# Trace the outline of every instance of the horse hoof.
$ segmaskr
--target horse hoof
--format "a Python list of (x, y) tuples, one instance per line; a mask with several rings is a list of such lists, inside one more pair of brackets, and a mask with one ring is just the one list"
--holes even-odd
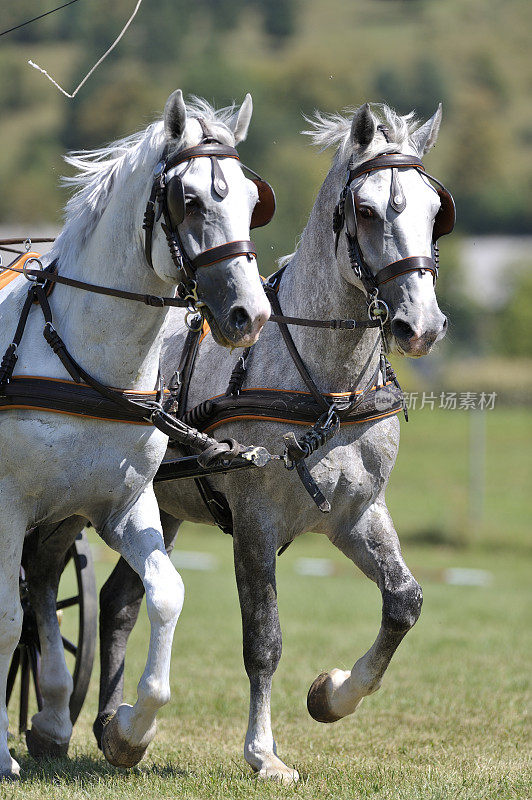
[(69, 741), (62, 743), (53, 740), (41, 733), (34, 727), (26, 731), (25, 735), (27, 747), (30, 754), (34, 759), (53, 758), (63, 758), (68, 755)]
[(107, 761), (112, 765), (117, 767), (128, 768), (136, 766), (142, 759), (153, 736), (150, 737), (146, 745), (132, 746), (121, 733), (118, 722), (116, 712), (115, 712), (104, 726), (101, 738), (101, 749)]
[(282, 766), (284, 767), (282, 770), (277, 768), (273, 769), (267, 768), (263, 768), (256, 773), (255, 776), (257, 780), (266, 781), (273, 781), (287, 785), (296, 784), (299, 780), (299, 774), (297, 770)]
[(0, 782), (6, 782), (10, 781), (12, 782), (20, 780), (19, 768), (17, 763), (16, 769), (14, 766), (11, 770), (0, 771)]
[(335, 714), (330, 707), (329, 693), (332, 686), (331, 678), (329, 673), (323, 672), (315, 679), (310, 688), (307, 697), (307, 709), (312, 718), (319, 722), (326, 723), (330, 723), (338, 721), (342, 717)]
[(103, 731), (105, 726), (110, 720), (114, 715), (117, 712), (113, 710), (112, 712), (108, 712), (104, 713), (98, 715), (93, 724), (93, 733), (95, 737), (98, 748), (102, 751), (102, 741)]

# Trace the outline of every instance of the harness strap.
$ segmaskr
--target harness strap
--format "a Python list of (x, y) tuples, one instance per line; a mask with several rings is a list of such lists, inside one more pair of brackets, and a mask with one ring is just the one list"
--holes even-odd
[(422, 272), (429, 271), (431, 272), (435, 281), (437, 274), (437, 270), (433, 258), (422, 256), (411, 256), (392, 263), (383, 268), (376, 273), (374, 277), (375, 283), (378, 287), (399, 276), (414, 271), (418, 271)]
[(10, 266), (4, 269), (29, 276), (39, 282), (43, 282), (44, 277), (48, 283), (49, 282), (61, 284), (98, 294), (116, 297), (133, 301), (142, 302), (148, 306), (159, 307), (175, 307), (186, 308), (189, 302), (187, 299), (175, 297), (168, 297), (137, 293), (129, 291), (87, 283), (71, 278), (66, 277), (50, 271), (58, 262), (54, 261), (45, 270), (25, 269), (25, 270)]
[(242, 255), (246, 255), (250, 259), (257, 256), (256, 247), (252, 241), (246, 240), (236, 240), (238, 241), (229, 242), (219, 246), (211, 248), (201, 253), (190, 261), (194, 270), (214, 264), (224, 260)]
[[(320, 408), (324, 411), (328, 410), (329, 405), (313, 380), (300, 356), (288, 327), (284, 322), (278, 322), (279, 329), (286, 345), (289, 353), (302, 379)], [(265, 285), (266, 294), (276, 314), (282, 317), (282, 311), (277, 293)]]

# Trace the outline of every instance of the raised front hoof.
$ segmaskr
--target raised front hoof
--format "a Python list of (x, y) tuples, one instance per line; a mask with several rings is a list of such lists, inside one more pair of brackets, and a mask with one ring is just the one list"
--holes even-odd
[(330, 705), (330, 697), (333, 687), (331, 676), (327, 671), (319, 675), (314, 681), (309, 690), (307, 697), (307, 709), (312, 718), (321, 723), (330, 723), (335, 722), (342, 718), (333, 712)]
[(26, 743), (28, 750), (31, 756), (36, 759), (55, 758), (64, 758), (68, 755), (69, 741), (62, 743), (53, 740), (41, 733), (33, 726), (25, 732)]
[(104, 726), (101, 738), (101, 747), (103, 754), (108, 762), (114, 766), (124, 768), (131, 768), (137, 765), (142, 759), (155, 732), (149, 738), (147, 742), (136, 746), (129, 743), (120, 730), (116, 712)]

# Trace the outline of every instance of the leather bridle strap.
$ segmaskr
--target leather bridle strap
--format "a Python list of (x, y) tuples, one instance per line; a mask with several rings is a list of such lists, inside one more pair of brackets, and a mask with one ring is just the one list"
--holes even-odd
[(171, 169), (178, 164), (195, 158), (206, 157), (233, 158), (240, 161), (237, 149), (230, 146), (215, 142), (204, 142), (176, 153), (165, 161), (165, 166), (166, 170)]
[(388, 153), (376, 157), (362, 163), (353, 169), (349, 169), (349, 174), (348, 183), (350, 183), (358, 177), (365, 174), (375, 171), (390, 168), (405, 168), (412, 167), (421, 170), (425, 173), (423, 162), (417, 157), (399, 153)]
[[(284, 322), (279, 322), (279, 329), (292, 359), (303, 381), (320, 408), (324, 411), (328, 411), (330, 405), (320, 391), (310, 375), (305, 364), (303, 362), (287, 326)], [(282, 316), (282, 311), (279, 300), (276, 293), (265, 285), (265, 291), (273, 309), (277, 315)]]
[(430, 271), (435, 281), (437, 274), (434, 259), (424, 256), (411, 256), (392, 263), (378, 271), (373, 278), (376, 286), (380, 286), (395, 278), (413, 271)]
[(190, 262), (194, 270), (211, 265), (230, 258), (245, 255), (249, 258), (257, 256), (256, 247), (252, 241), (238, 240), (212, 248), (201, 253)]
[[(271, 314), (267, 322), (273, 322), (277, 324), (292, 325), (337, 330), (350, 330), (372, 328), (378, 327), (380, 323), (378, 319), (363, 319), (365, 320), (345, 319), (319, 320), (289, 316), (282, 314)], [(269, 276), (264, 285), (265, 292), (270, 296), (270, 293), (277, 294), (280, 284), (282, 276), (288, 264), (286, 264), (276, 272)]]

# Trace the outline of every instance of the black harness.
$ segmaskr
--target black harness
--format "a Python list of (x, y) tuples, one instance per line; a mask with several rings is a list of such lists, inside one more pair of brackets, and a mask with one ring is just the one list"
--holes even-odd
[[(229, 460), (241, 455), (257, 465), (263, 461), (266, 451), (260, 448), (246, 448), (233, 441), (220, 442), (186, 425), (166, 412), (163, 406), (164, 390), (160, 373), (155, 391), (140, 393), (106, 386), (86, 372), (70, 353), (55, 327), (48, 297), (56, 282), (87, 291), (144, 303), (156, 307), (173, 306), (187, 308), (192, 314), (202, 302), (198, 299), (195, 277), (196, 270), (238, 255), (255, 256), (255, 247), (251, 241), (229, 242), (190, 259), (182, 243), (179, 227), (185, 217), (185, 197), (180, 174), (167, 179), (169, 171), (178, 164), (200, 157), (209, 157), (211, 161), (213, 189), (222, 199), (229, 191), (218, 158), (230, 157), (238, 160), (238, 152), (233, 148), (222, 144), (210, 136), (204, 121), (198, 118), (204, 136), (199, 145), (169, 156), (166, 150), (156, 171), (144, 218), (146, 260), (153, 269), (151, 251), (154, 223), (163, 215), (163, 227), (173, 260), (183, 276), (177, 297), (161, 297), (96, 285), (59, 275), (56, 260), (44, 269), (37, 256), (22, 254), (23, 267), (15, 266), (17, 259), (4, 269), (24, 274), (30, 285), (16, 330), (0, 364), (0, 411), (15, 408), (47, 410), (83, 416), (153, 425), (176, 441), (201, 451), (205, 463), (222, 458)], [(44, 317), (43, 336), (74, 381), (54, 381), (42, 377), (12, 378), (18, 356), (17, 351), (24, 333), (29, 314), (34, 304), (39, 304)], [(253, 227), (268, 224), (275, 210), (275, 198), (272, 187), (247, 167), (260, 193), (251, 219)], [(21, 240), (8, 240), (0, 245), (18, 244)], [(28, 267), (32, 261), (37, 263), (39, 270)], [(28, 250), (31, 245), (31, 240), (24, 240)]]
[[(179, 228), (185, 217), (186, 207), (183, 177), (195, 158), (209, 158), (211, 162), (212, 188), (216, 196), (223, 200), (230, 191), (218, 159), (229, 158), (240, 161), (237, 149), (221, 143), (211, 136), (203, 119), (197, 118), (203, 130), (203, 140), (197, 145), (170, 155), (168, 146), (156, 168), (152, 187), (145, 211), (143, 226), (145, 233), (145, 253), (148, 264), (153, 268), (152, 253), (152, 242), (155, 223), (163, 216), (162, 228), (165, 234), (173, 261), (183, 277), (181, 292), (194, 309), (198, 303), (196, 277), (197, 269), (212, 265), (226, 259), (244, 255), (250, 259), (256, 257), (256, 249), (254, 243), (248, 240), (231, 241), (203, 252), (191, 259), (184, 245)], [(258, 191), (258, 200), (252, 214), (250, 228), (260, 227), (269, 223), (275, 213), (275, 197), (272, 187), (250, 168), (241, 163), (242, 168), (251, 174)], [(187, 165), (178, 173), (175, 168), (182, 163)]]
[[(330, 505), (313, 479), (304, 460), (332, 438), (342, 425), (372, 421), (396, 414), (403, 410), (408, 421), (404, 396), (393, 369), (386, 358), (386, 347), (383, 327), (388, 317), (387, 305), (378, 296), (380, 286), (401, 275), (415, 271), (430, 271), (435, 282), (438, 272), (437, 238), (452, 231), (455, 220), (455, 208), (452, 196), (438, 180), (427, 174), (420, 159), (400, 153), (388, 153), (376, 157), (350, 169), (333, 217), (336, 253), (341, 230), (345, 229), (351, 266), (367, 292), (368, 320), (315, 320), (283, 315), (277, 294), (285, 267), (270, 277), (263, 287), (274, 311), (269, 320), (278, 324), (285, 344), (308, 392), (244, 387), (248, 359), (253, 349), (247, 348), (234, 367), (225, 395), (212, 398), (185, 412), (188, 392), (202, 332), (191, 330), (187, 336), (174, 382), (170, 385), (171, 397), (167, 406), (186, 423), (209, 433), (228, 420), (261, 420), (313, 426), (298, 439), (292, 431), (284, 435), (285, 450), (283, 458), (288, 469), (296, 469), (306, 489), (321, 511), (330, 511)], [(436, 184), (441, 203), (433, 227), (433, 257), (411, 256), (385, 266), (373, 275), (362, 254), (357, 235), (357, 210), (353, 182), (377, 170), (392, 169), (390, 204), (398, 214), (407, 206), (401, 188), (397, 170), (412, 167)], [(320, 392), (297, 350), (287, 325), (298, 325), (333, 329), (380, 328), (381, 351), (378, 368), (365, 386), (346, 394), (325, 394)], [(224, 532), (232, 534), (232, 515), (225, 496), (213, 488), (204, 470), (194, 468), (192, 455), (164, 461), (155, 480), (165, 480), (192, 477), (215, 522)], [(230, 468), (241, 468), (236, 460)], [(381, 126), (388, 142), (386, 128)]]

